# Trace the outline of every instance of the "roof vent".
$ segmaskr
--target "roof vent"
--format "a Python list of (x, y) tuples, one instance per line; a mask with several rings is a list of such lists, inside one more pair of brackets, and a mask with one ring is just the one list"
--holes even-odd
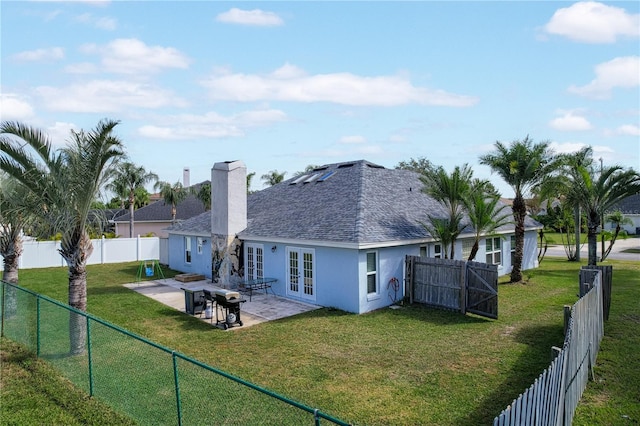
[(344, 168), (351, 167), (355, 164), (353, 163), (349, 163), (345, 164), (342, 164), (337, 167), (339, 168)]

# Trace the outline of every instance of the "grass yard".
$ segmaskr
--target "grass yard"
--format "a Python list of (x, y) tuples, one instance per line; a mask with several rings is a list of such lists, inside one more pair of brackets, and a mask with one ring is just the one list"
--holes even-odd
[[(326, 308), (277, 321), (225, 332), (125, 288), (121, 284), (135, 281), (138, 263), (89, 266), (88, 311), (122, 327), (256, 384), (355, 424), (420, 424), (461, 425), (490, 424), (495, 416), (530, 385), (550, 362), (551, 346), (561, 346), (563, 339), (563, 305), (575, 303), (579, 265), (559, 258), (546, 258), (539, 270), (525, 271), (526, 284), (504, 284), (499, 287), (499, 320), (494, 320), (413, 306), (396, 310), (384, 309), (360, 316)], [(610, 321), (605, 326), (605, 334), (596, 370), (596, 382), (590, 383), (577, 413), (575, 424), (632, 424), (640, 422), (640, 362), (637, 355), (640, 345), (640, 263), (610, 261), (614, 266), (614, 289)], [(67, 297), (67, 272), (64, 267), (20, 271), (20, 285), (65, 302)], [(5, 377), (3, 373), (1, 418), (11, 419), (5, 409)], [(3, 359), (2, 373), (15, 363)], [(39, 387), (37, 383), (26, 381), (24, 387)], [(14, 424), (28, 424), (15, 419)]]

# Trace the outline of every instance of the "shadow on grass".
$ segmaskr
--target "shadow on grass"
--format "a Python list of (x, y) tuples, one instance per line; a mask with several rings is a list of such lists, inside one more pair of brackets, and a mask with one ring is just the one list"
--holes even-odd
[(563, 324), (555, 326), (542, 326), (524, 327), (515, 333), (514, 337), (517, 342), (527, 344), (526, 348), (512, 366), (505, 379), (494, 391), (487, 396), (465, 417), (459, 420), (456, 424), (460, 425), (487, 424), (493, 424), (493, 419), (497, 416), (521, 394), (526, 391), (551, 363), (552, 359), (552, 346), (561, 347), (563, 342)]

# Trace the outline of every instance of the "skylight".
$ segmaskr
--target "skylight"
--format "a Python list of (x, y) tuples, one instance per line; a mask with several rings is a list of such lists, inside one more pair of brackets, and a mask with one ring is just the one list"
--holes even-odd
[(317, 178), (321, 176), (321, 173), (317, 173), (315, 174), (314, 174), (310, 177), (304, 181), (304, 183), (308, 183), (312, 182), (317, 179)]
[(309, 174), (303, 174), (303, 175), (299, 177), (290, 183), (290, 185), (294, 185), (301, 182), (309, 177)]
[(334, 170), (326, 173), (317, 180), (317, 182), (322, 182), (326, 180), (335, 174), (335, 170)]

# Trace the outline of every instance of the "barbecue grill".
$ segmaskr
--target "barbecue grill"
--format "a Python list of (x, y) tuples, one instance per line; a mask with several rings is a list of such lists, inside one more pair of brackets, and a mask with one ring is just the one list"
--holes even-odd
[[(215, 291), (216, 313), (216, 325), (220, 326), (221, 323), (223, 329), (226, 329), (232, 326), (242, 326), (243, 324), (241, 320), (241, 312), (240, 305), (246, 301), (244, 299), (240, 299), (240, 292), (221, 289)], [(220, 311), (222, 311), (222, 320), (219, 316)]]

